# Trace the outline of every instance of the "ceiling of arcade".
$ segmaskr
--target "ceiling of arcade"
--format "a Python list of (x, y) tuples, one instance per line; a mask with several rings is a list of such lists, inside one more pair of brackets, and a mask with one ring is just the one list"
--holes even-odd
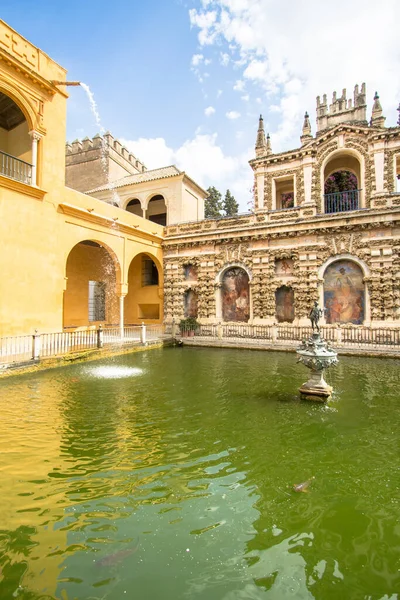
[(12, 130), (24, 121), (25, 121), (25, 117), (22, 111), (13, 100), (6, 95), (0, 91), (0, 127), (8, 131)]

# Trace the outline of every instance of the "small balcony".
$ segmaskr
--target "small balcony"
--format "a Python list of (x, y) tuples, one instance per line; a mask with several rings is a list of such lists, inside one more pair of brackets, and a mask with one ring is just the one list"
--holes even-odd
[(30, 185), (32, 185), (32, 165), (24, 161), (6, 153), (0, 150), (0, 175), (4, 176), (23, 183)]
[(324, 203), (325, 213), (337, 213), (357, 210), (360, 208), (359, 203), (360, 196), (362, 189), (358, 190), (351, 190), (326, 194), (324, 196)]

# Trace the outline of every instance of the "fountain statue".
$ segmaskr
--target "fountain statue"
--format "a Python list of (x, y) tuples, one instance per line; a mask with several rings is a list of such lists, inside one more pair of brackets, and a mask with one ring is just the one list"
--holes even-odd
[(324, 309), (319, 308), (317, 300), (309, 313), (313, 332), (310, 338), (304, 340), (295, 352), (299, 355), (298, 361), (308, 367), (311, 371), (309, 380), (300, 387), (299, 391), (302, 398), (315, 401), (324, 402), (330, 398), (332, 391), (332, 387), (328, 385), (324, 379), (324, 370), (338, 363), (337, 354), (321, 336), (319, 322), (324, 313)]

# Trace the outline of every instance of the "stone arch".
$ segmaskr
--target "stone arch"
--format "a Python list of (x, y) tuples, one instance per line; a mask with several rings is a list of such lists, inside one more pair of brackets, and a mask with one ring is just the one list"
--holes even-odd
[(281, 323), (286, 322), (293, 323), (295, 316), (295, 312), (294, 291), (292, 286), (284, 284), (279, 287), (275, 290), (275, 316), (277, 321)]
[(220, 271), (217, 276), (217, 316), (226, 322), (232, 321), (237, 322), (248, 322), (252, 316), (252, 310), (250, 289), (251, 281), (251, 273), (243, 264), (226, 264)]
[(320, 304), (327, 309), (325, 317), (328, 324), (340, 323), (365, 324), (370, 321), (370, 307), (367, 280), (369, 276), (369, 270), (366, 264), (356, 257), (349, 254), (342, 254), (328, 259), (319, 269), (320, 293)]
[(125, 207), (124, 209), (128, 212), (137, 216), (143, 217), (143, 210), (142, 203), (140, 199), (135, 197), (136, 198), (132, 198), (126, 202)]
[(146, 199), (143, 207), (145, 211), (146, 219), (161, 225), (166, 226), (168, 222), (168, 201), (164, 193), (152, 192)]
[(64, 295), (63, 321), (66, 328), (87, 326), (97, 323), (117, 323), (119, 316), (118, 292), (121, 275), (121, 271), (118, 259), (112, 249), (100, 241), (89, 239), (83, 239), (70, 248), (65, 260), (65, 277), (66, 283)]
[(162, 300), (163, 276), (162, 265), (159, 260), (153, 253), (146, 250), (136, 253), (131, 259), (128, 264), (127, 275), (128, 290), (125, 300), (125, 324), (136, 324), (144, 322), (149, 324), (162, 322), (162, 317), (163, 309)]
[[(365, 193), (364, 189), (365, 175), (365, 161), (363, 155), (357, 150), (351, 148), (343, 147), (329, 152), (322, 161), (320, 169), (321, 191), (321, 199), (323, 212), (341, 212), (345, 210), (353, 210), (357, 208), (361, 208), (365, 206)], [(341, 202), (342, 198), (325, 198), (325, 183), (329, 176), (338, 171), (348, 171), (356, 176), (358, 183), (358, 193), (348, 195), (346, 200), (347, 204)]]
[(5, 81), (0, 81), (0, 91), (11, 99), (18, 107), (24, 115), (28, 125), (29, 131), (36, 130), (38, 127), (38, 118), (37, 114), (35, 110), (29, 101), (21, 91)]

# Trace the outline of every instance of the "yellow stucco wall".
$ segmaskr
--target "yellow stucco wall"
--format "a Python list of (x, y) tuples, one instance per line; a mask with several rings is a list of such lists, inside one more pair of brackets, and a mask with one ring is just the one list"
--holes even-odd
[[(26, 139), (26, 129), (37, 131), (41, 136), (38, 147), (38, 188), (20, 183), (0, 175), (0, 238), (2, 245), (0, 256), (0, 336), (32, 334), (36, 328), (41, 332), (61, 331), (63, 326), (64, 290), (71, 301), (73, 286), (78, 293), (78, 285), (72, 283), (73, 278), (66, 279), (67, 259), (75, 245), (84, 240), (94, 240), (106, 248), (113, 257), (116, 274), (116, 292), (126, 294), (128, 290), (128, 270), (133, 257), (142, 252), (151, 252), (162, 266), (162, 227), (115, 207), (65, 187), (65, 131), (67, 94), (62, 86), (55, 87), (49, 80), (65, 80), (65, 71), (42, 52), (21, 38), (26, 53), (22, 57), (12, 49), (19, 46), (15, 44), (6, 50), (13, 56), (9, 64), (0, 60), (0, 91), (12, 98), (20, 107), (27, 119), (20, 132), (14, 131)], [(0, 20), (0, 38), (8, 39), (5, 34), (19, 35)], [(84, 324), (83, 311), (77, 312), (76, 301), (73, 316)], [(80, 278), (89, 277), (88, 272), (83, 271)], [(81, 295), (81, 299), (87, 311), (86, 299)]]
[[(131, 262), (128, 274), (129, 290), (125, 300), (125, 322), (130, 323), (155, 323), (159, 322), (162, 311), (162, 298), (160, 293), (160, 275), (161, 267), (155, 255), (148, 252), (144, 254), (142, 253), (135, 257)], [(142, 256), (152, 259), (156, 264), (159, 274), (159, 284), (142, 286)], [(154, 316), (158, 313), (159, 317)]]

